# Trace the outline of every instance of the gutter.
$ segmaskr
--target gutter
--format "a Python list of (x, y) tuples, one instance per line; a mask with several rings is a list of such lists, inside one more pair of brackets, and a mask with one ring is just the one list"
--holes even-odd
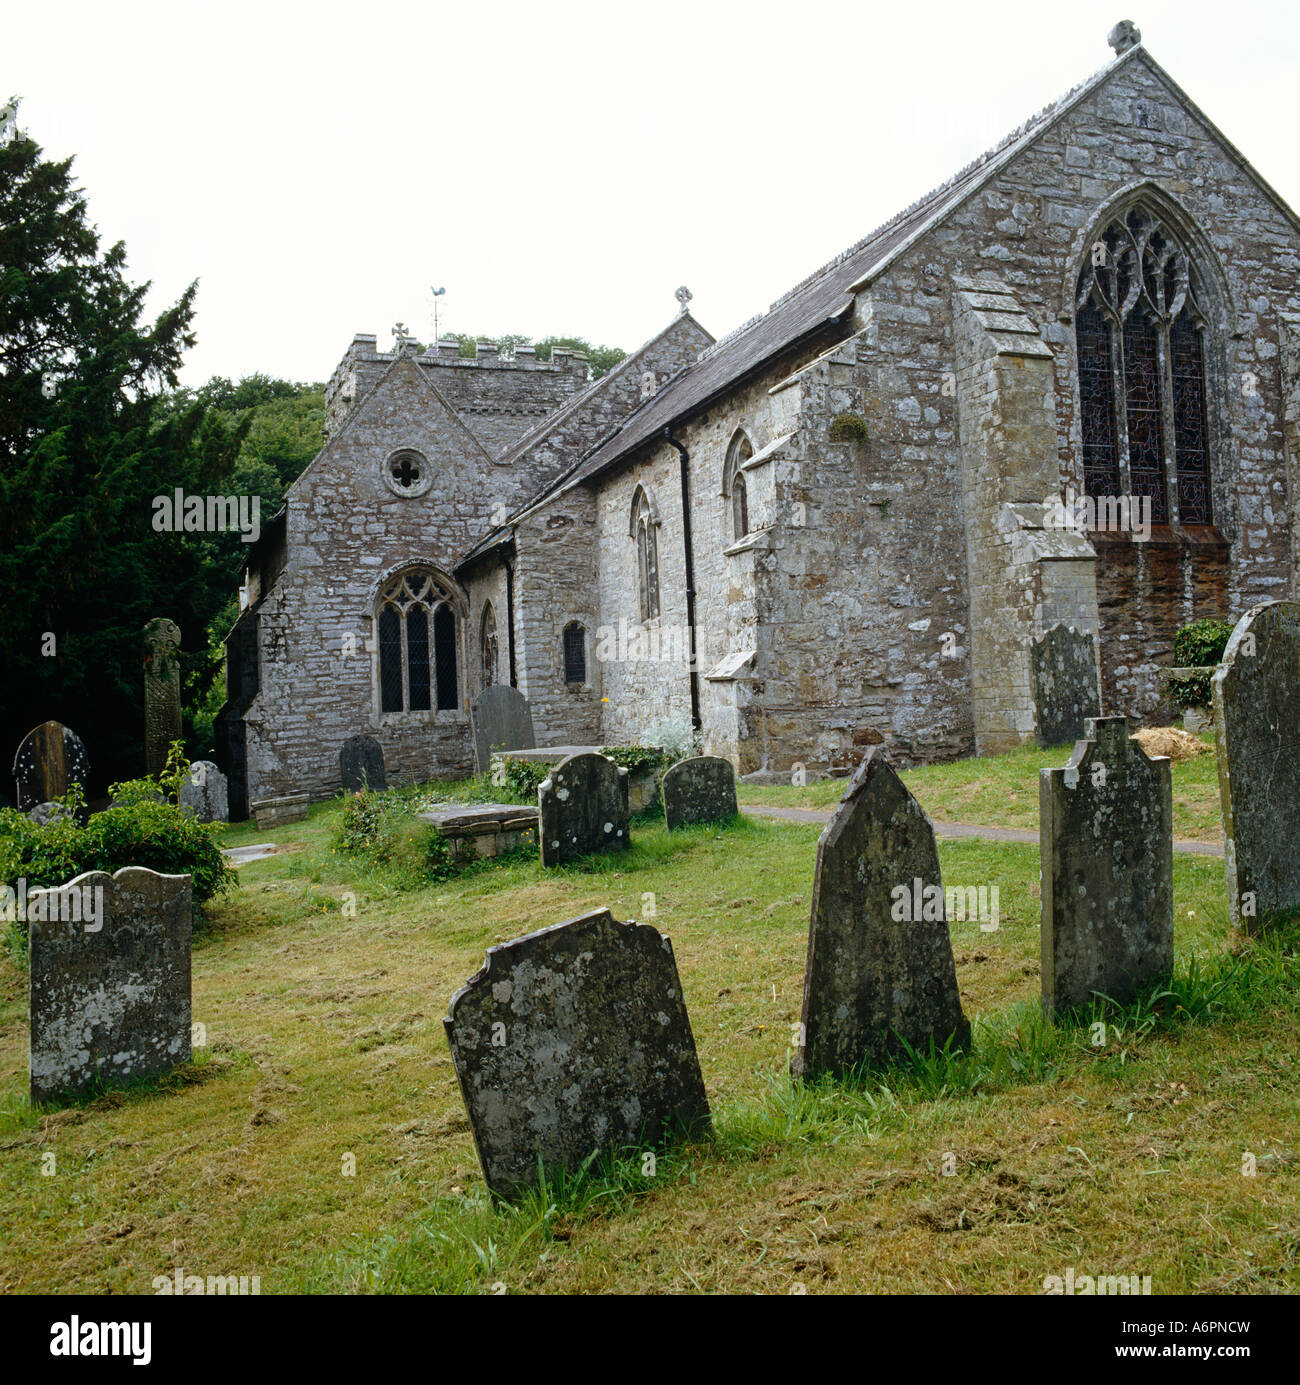
[(671, 424), (663, 429), (663, 439), (678, 452), (681, 493), (685, 571), (686, 610), (689, 645), (689, 676), (692, 728), (697, 731), (703, 726), (700, 711), (698, 662), (696, 644), (695, 592), (689, 485), (689, 457), (686, 447), (673, 437)]

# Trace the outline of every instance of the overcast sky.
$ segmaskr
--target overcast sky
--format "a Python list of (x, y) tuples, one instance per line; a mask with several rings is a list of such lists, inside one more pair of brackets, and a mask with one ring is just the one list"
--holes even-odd
[(1014, 6), (921, 0), (884, 6), (858, 0), (530, 0), (388, 0), (384, 3), (6, 0), (0, 12), (0, 96), (22, 95), (19, 125), (56, 157), (70, 155), (104, 241), (125, 240), (131, 277), (152, 280), (154, 313), (198, 278), (197, 340), (184, 379), (263, 372), (296, 379), (326, 379), (355, 332), (374, 332), (388, 350), (395, 321), (426, 341), (432, 333), (432, 286), (444, 286), (439, 325), (450, 331), (575, 335), (632, 349), (674, 316), (674, 289), (689, 285), (697, 318), (717, 336), (730, 330), (1111, 59), (1105, 33), (1119, 17), (1133, 18), (1150, 50), (1291, 205), (1300, 206), (1296, 113), (1300, 55), (1300, 4), (1147, 0), (1125, 12), (1117, 0)]

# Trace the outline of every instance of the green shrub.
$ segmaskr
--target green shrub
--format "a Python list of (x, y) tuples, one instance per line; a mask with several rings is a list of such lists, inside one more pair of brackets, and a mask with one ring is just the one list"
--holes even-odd
[(417, 817), (417, 799), (408, 791), (376, 791), (364, 790), (346, 796), (342, 817), (334, 838), (335, 848), (363, 860), (386, 878), (389, 884), (398, 889), (410, 889), (449, 878), (455, 872), (448, 843), (432, 826)]
[(550, 771), (551, 765), (530, 761), (500, 758), (494, 762), (492, 781), (495, 786), (503, 770), (505, 783), (497, 787), (506, 787), (523, 801), (536, 804), (538, 788)]
[(1175, 634), (1173, 645), (1173, 655), (1175, 666), (1194, 667), (1218, 664), (1221, 660), (1234, 627), (1232, 622), (1214, 619), (1200, 619), (1183, 627)]
[(194, 901), (201, 903), (234, 886), (239, 878), (220, 851), (221, 824), (205, 824), (171, 804), (143, 800), (124, 803), (92, 815), (83, 827), (76, 819), (80, 795), (74, 791), (60, 800), (69, 813), (42, 826), (15, 809), (0, 810), (0, 878), (12, 885), (22, 876), (29, 887), (61, 885), (87, 871), (102, 871), (112, 874), (126, 866), (140, 866), (163, 874), (190, 874)]
[(1182, 627), (1176, 634), (1172, 645), (1175, 666), (1200, 669), (1204, 671), (1170, 681), (1170, 692), (1173, 702), (1181, 709), (1209, 707), (1211, 700), (1211, 681), (1217, 665), (1222, 658), (1234, 626), (1231, 622), (1214, 619), (1200, 619)]

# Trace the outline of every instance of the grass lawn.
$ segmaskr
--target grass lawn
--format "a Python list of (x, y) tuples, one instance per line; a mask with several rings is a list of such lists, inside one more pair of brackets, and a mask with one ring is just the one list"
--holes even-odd
[[(997, 757), (968, 759), (907, 770), (900, 775), (933, 820), (1033, 830), (1039, 829), (1039, 770), (1066, 765), (1073, 746), (1044, 749), (1029, 747)], [(1173, 766), (1173, 832), (1176, 839), (1223, 843), (1216, 758), (1211, 753)], [(848, 784), (844, 779), (825, 779), (802, 785), (738, 785), (738, 797), (743, 804), (830, 809), (838, 802)], [(1205, 735), (1201, 740), (1213, 746), (1213, 736)]]
[[(148, 1291), (159, 1274), (259, 1275), (261, 1291), (634, 1292), (1039, 1291), (1047, 1274), (1151, 1274), (1155, 1293), (1300, 1289), (1300, 978), (1294, 943), (1245, 944), (1230, 937), (1221, 860), (1175, 857), (1177, 994), (1127, 1011), (1100, 1036), (1085, 1025), (1050, 1027), (1038, 1017), (1038, 855), (1035, 847), (964, 840), (939, 844), (945, 884), (1000, 886), (1001, 926), (951, 925), (964, 1005), (977, 1024), (973, 1054), (877, 1071), (852, 1084), (792, 1088), (785, 1071), (799, 1013), (817, 826), (756, 819), (678, 833), (635, 823), (631, 852), (552, 872), (522, 857), (476, 867), (453, 881), (402, 893), (329, 845), (340, 805), (321, 804), (306, 822), (267, 832), (230, 828), (229, 843), (272, 839), (290, 849), (241, 868), (241, 888), (213, 905), (193, 953), (194, 1020), (207, 1028), (194, 1063), (164, 1079), (47, 1112), (26, 1105), (26, 976), (6, 951), (0, 964), (0, 1291)], [(652, 1177), (631, 1159), (504, 1207), (486, 1197), (441, 1026), (447, 1002), (495, 943), (596, 907), (652, 921), (672, 937), (714, 1116), (714, 1133), (661, 1157)], [(1062, 756), (1031, 752), (979, 763), (991, 781), (980, 789), (972, 764), (912, 772), (910, 785), (938, 818), (1037, 825), (1006, 787), (1036, 806), (1036, 768)], [(1184, 765), (1179, 793), (1196, 789)]]

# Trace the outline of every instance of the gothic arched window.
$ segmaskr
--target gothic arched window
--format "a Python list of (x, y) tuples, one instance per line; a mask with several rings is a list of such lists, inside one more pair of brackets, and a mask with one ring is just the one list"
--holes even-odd
[(380, 593), (377, 616), (381, 712), (453, 710), (459, 706), (457, 663), (457, 622), (450, 592), (432, 572), (416, 568), (391, 580)]
[(480, 649), (482, 676), (482, 687), (486, 688), (495, 682), (498, 664), (498, 644), (496, 624), (492, 605), (489, 600), (483, 607), (480, 632)]
[(632, 504), (630, 528), (630, 535), (635, 542), (638, 582), (639, 618), (644, 621), (659, 617), (660, 603), (656, 525), (649, 499), (643, 487), (638, 486)]
[[(1137, 206), (1110, 224), (1094, 244), (1076, 287), (1076, 324), (1085, 492), (1091, 497), (1149, 497), (1152, 523), (1211, 524), (1212, 520), (1206, 375), (1205, 317), (1198, 303), (1199, 284), (1195, 267), (1172, 232), (1151, 211)], [(1171, 495), (1170, 469), (1176, 482)]]
[(740, 541), (749, 531), (746, 478), (741, 466), (755, 454), (752, 444), (744, 430), (737, 430), (729, 446), (724, 471), (723, 495), (730, 501), (733, 541)]

